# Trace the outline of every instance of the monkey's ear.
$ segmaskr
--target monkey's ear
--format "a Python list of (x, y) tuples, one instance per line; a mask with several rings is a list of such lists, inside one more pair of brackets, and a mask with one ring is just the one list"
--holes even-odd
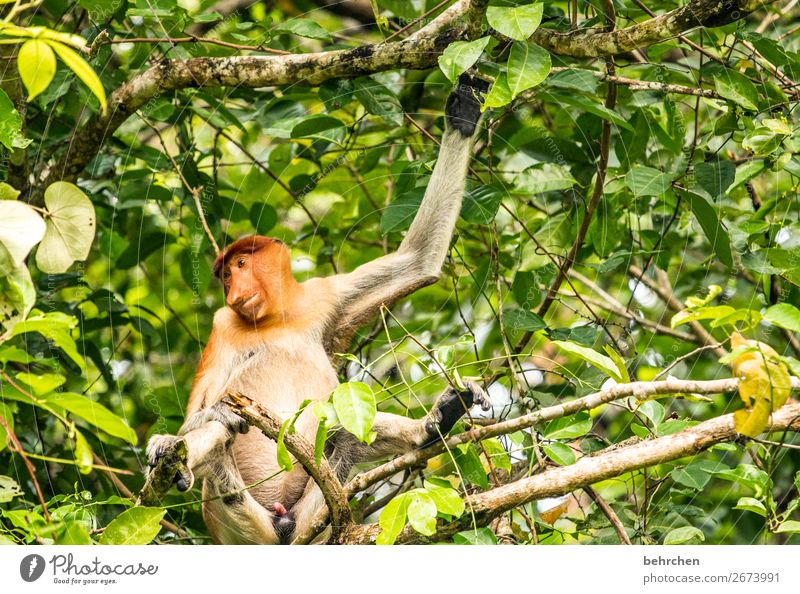
[(463, 137), (470, 138), (475, 132), (477, 123), (481, 115), (481, 93), (488, 93), (489, 83), (483, 79), (464, 73), (459, 77), (457, 85), (448, 98), (445, 110), (447, 124), (449, 128), (458, 131)]

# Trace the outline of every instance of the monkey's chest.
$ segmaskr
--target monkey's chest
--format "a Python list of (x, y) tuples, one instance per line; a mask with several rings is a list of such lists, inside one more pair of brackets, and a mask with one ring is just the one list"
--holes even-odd
[(241, 351), (231, 364), (225, 391), (237, 391), (267, 405), (274, 411), (285, 418), (295, 412), (303, 400), (325, 398), (338, 383), (335, 371), (322, 345), (299, 337), (288, 336), (263, 343)]

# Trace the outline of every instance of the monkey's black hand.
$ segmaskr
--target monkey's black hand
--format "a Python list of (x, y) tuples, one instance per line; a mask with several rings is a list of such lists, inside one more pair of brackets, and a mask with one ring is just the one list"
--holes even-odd
[(465, 390), (459, 392), (451, 388), (440, 396), (429, 415), (425, 423), (425, 428), (429, 439), (420, 447), (426, 447), (447, 434), (458, 420), (475, 405), (480, 405), (482, 410), (487, 411), (491, 408), (491, 403), (485, 391), (476, 382), (464, 381)]
[(180, 492), (190, 490), (194, 482), (194, 476), (188, 466), (187, 456), (184, 438), (170, 435), (153, 435), (149, 440), (146, 450), (146, 456), (149, 467), (149, 472), (154, 472), (158, 467), (160, 472), (171, 474), (171, 480)]
[(489, 88), (488, 82), (465, 73), (461, 75), (455, 88), (448, 98), (445, 110), (447, 123), (450, 128), (456, 130), (464, 137), (469, 138), (475, 133), (476, 127), (481, 114), (481, 104), (480, 93), (486, 93)]
[(221, 402), (210, 407), (205, 408), (193, 414), (184, 424), (181, 428), (180, 434), (185, 434), (209, 422), (216, 421), (223, 425), (233, 434), (239, 433), (243, 434), (248, 432), (249, 426), (245, 420), (231, 411), (229, 407)]

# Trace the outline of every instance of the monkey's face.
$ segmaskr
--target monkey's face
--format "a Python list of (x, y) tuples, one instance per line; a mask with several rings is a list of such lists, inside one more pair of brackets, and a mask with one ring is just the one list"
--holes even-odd
[(285, 308), (285, 299), (290, 282), (294, 280), (291, 276), (288, 251), (282, 244), (276, 243), (252, 253), (241, 253), (226, 261), (222, 273), (222, 279), (226, 297), (226, 304), (238, 314), (246, 322), (255, 324), (270, 316), (280, 314)]

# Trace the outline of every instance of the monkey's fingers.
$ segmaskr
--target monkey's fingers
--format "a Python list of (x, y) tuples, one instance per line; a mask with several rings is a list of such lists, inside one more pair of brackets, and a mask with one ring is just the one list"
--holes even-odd
[(464, 381), (465, 389), (470, 392), (472, 397), (472, 405), (479, 405), (484, 412), (489, 411), (492, 407), (491, 401), (486, 391), (478, 383), (471, 381)]

